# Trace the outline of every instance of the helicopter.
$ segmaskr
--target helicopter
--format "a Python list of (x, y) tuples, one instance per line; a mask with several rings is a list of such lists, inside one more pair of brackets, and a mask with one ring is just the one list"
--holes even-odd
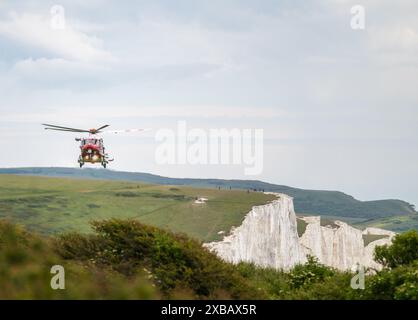
[(111, 133), (116, 134), (128, 132), (135, 132), (146, 131), (146, 129), (135, 129), (121, 130), (105, 131), (103, 130), (111, 125), (104, 125), (96, 129), (80, 129), (67, 127), (48, 124), (42, 124), (45, 130), (50, 130), (66, 132), (81, 133), (89, 133), (89, 137), (75, 138), (76, 142), (80, 142), (80, 154), (78, 160), (81, 169), (85, 163), (89, 163), (93, 164), (100, 163), (105, 169), (110, 161), (114, 161), (114, 159), (110, 159), (109, 154), (105, 150), (103, 139), (98, 136), (99, 134), (104, 133)]

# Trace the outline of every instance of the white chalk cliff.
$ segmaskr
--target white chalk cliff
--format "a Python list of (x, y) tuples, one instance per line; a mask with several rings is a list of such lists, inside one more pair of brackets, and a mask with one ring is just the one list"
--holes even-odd
[[(357, 265), (379, 269), (380, 265), (373, 260), (373, 253), (376, 245), (390, 244), (395, 233), (390, 231), (374, 228), (368, 228), (362, 231), (340, 221), (336, 221), (328, 225), (321, 225), (321, 218), (318, 216), (300, 217), (306, 227), (301, 237), (298, 236), (297, 221), (293, 206), (293, 199), (285, 194), (276, 194), (278, 198), (265, 205), (253, 207), (251, 211), (247, 214), (241, 226), (232, 229), (229, 235), (221, 241), (204, 244), (208, 249), (226, 261), (236, 263), (243, 261), (252, 262), (259, 266), (288, 270), (297, 264), (306, 262), (308, 254), (317, 257), (321, 263), (342, 270), (349, 270)], [(369, 237), (369, 242), (365, 247), (364, 236)]]
[(373, 260), (374, 249), (378, 246), (386, 245), (390, 245), (396, 233), (386, 230), (378, 228), (366, 228), (363, 232), (363, 236), (386, 236), (379, 239), (373, 241), (366, 245), (364, 251), (362, 264), (371, 268), (379, 270), (383, 267)]
[(280, 194), (277, 199), (265, 205), (253, 207), (251, 211), (246, 216), (241, 226), (233, 229), (230, 235), (224, 237), (223, 241), (209, 243), (204, 245), (223, 259), (233, 263), (237, 263), (242, 261), (251, 262), (264, 267), (273, 267), (279, 269), (289, 269), (296, 264), (306, 260), (306, 258), (297, 234), (297, 227), (296, 216), (293, 207), (293, 199), (286, 195)]

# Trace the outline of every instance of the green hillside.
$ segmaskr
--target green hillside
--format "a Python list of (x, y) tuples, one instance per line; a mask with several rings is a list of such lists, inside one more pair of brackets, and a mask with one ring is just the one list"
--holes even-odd
[[(202, 241), (220, 239), (218, 232), (222, 230), (228, 232), (232, 226), (240, 225), (245, 215), (255, 205), (264, 204), (276, 197), (258, 192), (250, 192), (234, 190), (199, 189), (185, 186), (163, 186), (140, 183), (94, 180), (89, 180), (25, 176), (0, 175), (0, 219), (6, 219), (26, 226), (29, 230), (47, 234), (53, 234), (71, 231), (87, 232), (91, 231), (89, 224), (91, 220), (115, 218), (128, 218), (137, 219), (142, 222), (178, 232), (183, 232)], [(196, 197), (204, 197), (209, 200), (204, 204), (194, 204)]]
[(61, 168), (14, 168), (12, 169), (0, 169), (0, 174), (8, 174), (31, 175), (77, 178), (90, 179), (101, 179), (123, 181), (131, 181), (163, 185), (171, 185), (194, 186), (194, 187), (215, 189), (219, 188), (226, 189), (241, 189), (245, 190), (252, 189), (284, 193), (293, 197), (296, 213), (332, 216), (349, 222), (356, 219), (361, 221), (366, 220), (397, 216), (407, 216), (416, 214), (414, 206), (404, 201), (394, 199), (390, 200), (360, 201), (342, 192), (336, 191), (306, 190), (252, 180), (232, 180), (210, 179), (190, 179), (170, 178), (144, 173), (121, 172), (109, 170)]
[(406, 230), (414, 229), (418, 230), (418, 214), (413, 214), (405, 216), (383, 217), (385, 218), (367, 220), (362, 222), (352, 223), (356, 227), (364, 228), (367, 227), (376, 227), (384, 229), (391, 230), (397, 232), (402, 232)]

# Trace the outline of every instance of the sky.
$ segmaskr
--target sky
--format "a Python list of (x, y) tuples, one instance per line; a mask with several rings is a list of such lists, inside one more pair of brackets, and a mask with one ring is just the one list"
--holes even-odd
[[(308, 189), (341, 190), (361, 200), (396, 198), (418, 205), (418, 2), (414, 0), (317, 0), (313, 1), (283, 0), (214, 0), (210, 1), (192, 0), (114, 1), (105, 0), (17, 1), (0, 0), (0, 167), (39, 166), (60, 166), (77, 167), (78, 147), (72, 134), (43, 131), (41, 122), (88, 129), (109, 123), (112, 129), (151, 128), (145, 133), (104, 137), (106, 145), (115, 160), (109, 167), (115, 170), (146, 172), (173, 177), (254, 179)], [(245, 175), (242, 165), (159, 164), (155, 159), (156, 133), (161, 128), (176, 128), (178, 121), (186, 121), (189, 128), (239, 128), (264, 129), (263, 171), (254, 176)], [(351, 26), (353, 15), (350, 11), (355, 4), (365, 8), (365, 28), (353, 30)], [(65, 10), (65, 24), (62, 29), (56, 24), (57, 5)]]

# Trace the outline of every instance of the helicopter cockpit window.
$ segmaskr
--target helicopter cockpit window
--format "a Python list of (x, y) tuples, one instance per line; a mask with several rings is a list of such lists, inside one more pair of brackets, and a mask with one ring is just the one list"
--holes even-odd
[(86, 139), (84, 142), (84, 144), (90, 144), (95, 145), (97, 140), (95, 139)]

